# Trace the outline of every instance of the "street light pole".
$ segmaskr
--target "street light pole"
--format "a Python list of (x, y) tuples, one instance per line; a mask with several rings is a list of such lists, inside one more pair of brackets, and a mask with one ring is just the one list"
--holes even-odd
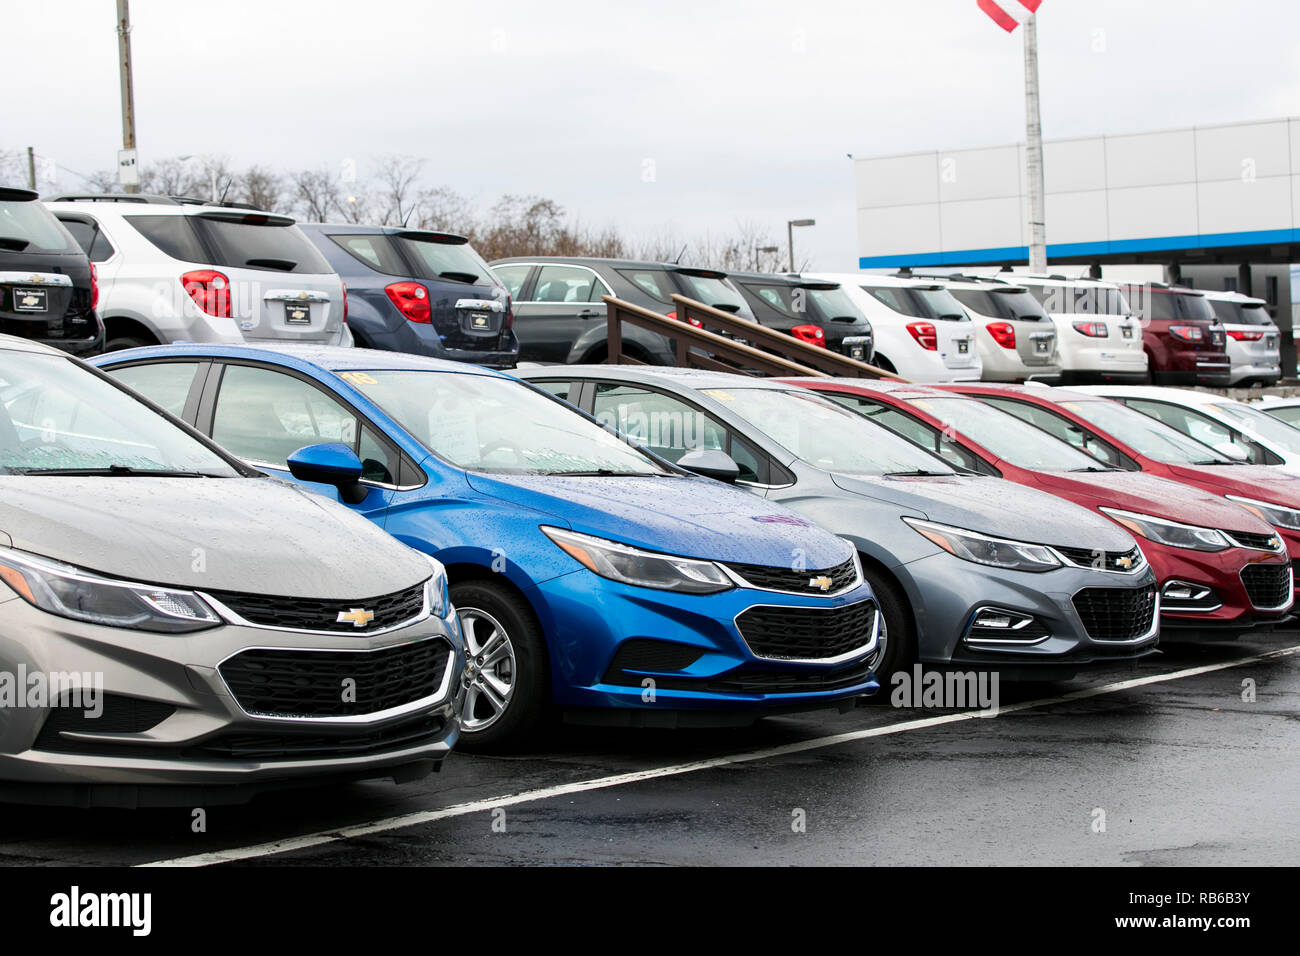
[(1036, 15), (1030, 15), (1024, 22), (1025, 95), (1026, 99), (1026, 169), (1029, 204), (1029, 266), (1032, 273), (1045, 273), (1047, 266), (1045, 227), (1045, 194), (1043, 148), (1038, 82), (1038, 64), (1036, 34)]
[[(119, 57), (122, 121), (123, 150), (134, 150), (136, 146), (135, 123), (130, 37), (129, 0), (117, 0), (117, 29), (119, 45)], [(139, 191), (138, 184), (129, 184), (124, 187), (127, 192), (134, 193)]]
[(800, 219), (787, 222), (788, 240), (788, 256), (789, 272), (794, 272), (795, 268), (793, 250), (793, 228), (813, 226), (816, 224), (814, 219)]

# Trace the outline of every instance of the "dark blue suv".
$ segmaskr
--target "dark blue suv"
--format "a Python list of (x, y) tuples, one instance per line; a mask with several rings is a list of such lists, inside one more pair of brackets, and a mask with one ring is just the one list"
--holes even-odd
[(302, 223), (301, 228), (341, 276), (347, 288), (347, 322), (359, 347), (417, 354), (497, 368), (514, 368), (519, 355), (519, 342), (514, 333), (512, 303), (508, 292), (463, 236), (395, 227)]

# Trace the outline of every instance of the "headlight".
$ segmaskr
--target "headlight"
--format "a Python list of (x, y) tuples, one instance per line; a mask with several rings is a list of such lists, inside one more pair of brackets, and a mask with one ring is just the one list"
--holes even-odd
[(975, 532), (904, 516), (904, 521), (916, 531), (946, 551), (962, 559), (989, 566), (1032, 572), (1042, 572), (1062, 566), (1061, 562), (1049, 548), (1045, 546), (992, 537)]
[(449, 586), (445, 568), (441, 562), (423, 552), (419, 552), (430, 564), (434, 572), (426, 583), (426, 590), (428, 605), (432, 614), (439, 618), (446, 618), (452, 610), (452, 605), (449, 590)]
[(1300, 511), (1287, 507), (1238, 496), (1227, 495), (1226, 498), (1244, 507), (1258, 516), (1270, 525), (1291, 530), (1300, 530)]
[(52, 614), (99, 625), (164, 633), (186, 633), (216, 626), (222, 622), (214, 610), (194, 592), (118, 581), (69, 565), (9, 549), (0, 549), (0, 578), (29, 603)]
[(1201, 551), (1215, 552), (1227, 549), (1231, 544), (1221, 532), (1215, 529), (1183, 524), (1143, 514), (1103, 507), (1099, 510), (1135, 534), (1164, 545)]
[(541, 530), (559, 547), (594, 573), (609, 579), (638, 586), (685, 593), (713, 593), (735, 587), (730, 578), (714, 562), (680, 557), (642, 550), (621, 543), (542, 525)]

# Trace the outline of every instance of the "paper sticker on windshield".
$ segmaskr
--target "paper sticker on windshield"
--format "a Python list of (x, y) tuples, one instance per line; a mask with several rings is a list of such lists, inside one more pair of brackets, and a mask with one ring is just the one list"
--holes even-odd
[(364, 372), (351, 371), (340, 373), (341, 378), (351, 384), (361, 386), (375, 385), (378, 382), (372, 377)]
[(456, 395), (448, 395), (437, 400), (428, 413), (428, 434), (431, 447), (441, 456), (453, 462), (466, 464), (479, 462), (480, 446), (477, 431), (477, 424), (474, 416), (475, 410), (471, 403)]

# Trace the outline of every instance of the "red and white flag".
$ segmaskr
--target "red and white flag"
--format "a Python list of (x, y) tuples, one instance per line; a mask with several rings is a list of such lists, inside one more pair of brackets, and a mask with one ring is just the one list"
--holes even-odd
[(1036, 12), (1041, 4), (1041, 0), (1001, 0), (997, 2), (993, 0), (977, 0), (978, 7), (982, 10), (1000, 26), (1008, 32), (1012, 32), (1030, 16)]

